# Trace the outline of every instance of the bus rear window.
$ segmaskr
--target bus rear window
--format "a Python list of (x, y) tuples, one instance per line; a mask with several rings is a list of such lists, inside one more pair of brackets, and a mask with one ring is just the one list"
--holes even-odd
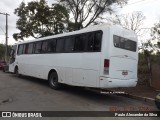
[(136, 42), (122, 37), (115, 35), (113, 37), (114, 45), (115, 47), (127, 50), (131, 51), (136, 52), (137, 44)]

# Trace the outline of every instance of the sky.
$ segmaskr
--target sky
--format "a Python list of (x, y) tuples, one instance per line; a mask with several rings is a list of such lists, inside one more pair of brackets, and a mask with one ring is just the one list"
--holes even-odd
[[(129, 0), (127, 5), (122, 8), (118, 7), (114, 10), (116, 11), (120, 14), (124, 14), (131, 13), (135, 11), (139, 11), (143, 12), (144, 16), (146, 16), (146, 19), (144, 21), (143, 28), (151, 28), (154, 24), (160, 20), (160, 13), (159, 8), (160, 4), (160, 0)], [(19, 6), (22, 1), (27, 2), (32, 1), (30, 0), (0, 0), (0, 12), (2, 13), (6, 13), (10, 14), (8, 18), (8, 43), (11, 45), (17, 42), (12, 38), (13, 33), (19, 32), (17, 28), (16, 30), (16, 22), (18, 18), (14, 13), (14, 10)], [(0, 43), (5, 43), (5, 29), (6, 19), (5, 15), (0, 14)], [(48, 0), (48, 3), (50, 4), (55, 0)], [(29, 39), (25, 39), (23, 40), (27, 40)], [(146, 37), (148, 37), (147, 35)]]

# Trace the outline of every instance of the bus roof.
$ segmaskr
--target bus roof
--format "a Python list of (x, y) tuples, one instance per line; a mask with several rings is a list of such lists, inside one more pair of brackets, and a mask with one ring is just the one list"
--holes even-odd
[(61, 37), (69, 35), (80, 34), (81, 33), (95, 31), (99, 30), (103, 30), (107, 28), (111, 27), (115, 28), (116, 26), (116, 29), (122, 29), (129, 31), (134, 34), (136, 34), (131, 30), (127, 30), (128, 29), (121, 27), (123, 26), (118, 25), (106, 24), (102, 24), (100, 25), (96, 25), (87, 27), (80, 30), (73, 31), (71, 32), (63, 33), (55, 35), (53, 35), (49, 36), (36, 39), (32, 40), (34, 39), (30, 40), (21, 42), (15, 44), (20, 44), (33, 42), (49, 39), (54, 38)]

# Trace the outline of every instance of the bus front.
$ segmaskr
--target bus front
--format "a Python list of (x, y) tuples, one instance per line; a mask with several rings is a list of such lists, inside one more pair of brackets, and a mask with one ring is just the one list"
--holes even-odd
[(15, 66), (16, 54), (17, 49), (17, 45), (13, 45), (10, 51), (10, 55), (9, 66), (9, 72), (14, 73)]
[(102, 71), (101, 73), (103, 74), (101, 78), (100, 79), (100, 87), (103, 88), (109, 88), (128, 87), (135, 87), (137, 83), (137, 74), (138, 56), (137, 37), (134, 32), (120, 27), (117, 28), (113, 27), (114, 28), (110, 28), (110, 33), (107, 40), (106, 44), (108, 44), (108, 49), (106, 45), (106, 50), (103, 49), (102, 56), (103, 56), (102, 63), (103, 66)]

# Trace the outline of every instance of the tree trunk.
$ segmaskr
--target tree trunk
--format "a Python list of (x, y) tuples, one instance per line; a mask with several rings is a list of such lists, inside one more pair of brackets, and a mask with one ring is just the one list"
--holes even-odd
[(150, 76), (149, 81), (149, 85), (151, 88), (152, 84), (152, 73), (151, 64), (150, 53), (146, 50), (144, 50), (146, 60), (148, 69), (150, 75), (149, 78)]

